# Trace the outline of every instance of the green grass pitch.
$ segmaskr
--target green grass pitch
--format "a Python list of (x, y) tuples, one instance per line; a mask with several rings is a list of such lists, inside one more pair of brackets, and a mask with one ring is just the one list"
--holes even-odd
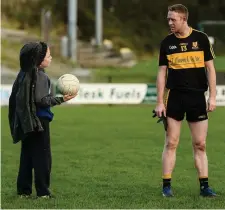
[(199, 208), (203, 209), (208, 208), (218, 209), (225, 208), (225, 157), (225, 141), (224, 130), (225, 108), (219, 106), (214, 113), (210, 113), (209, 128), (207, 143), (207, 148), (209, 163), (209, 182), (212, 187), (220, 196), (212, 199), (200, 197), (198, 178), (194, 166), (190, 134), (186, 122), (183, 123), (180, 144), (177, 151), (177, 161), (172, 183), (175, 197), (170, 199), (161, 197), (161, 154), (163, 147), (164, 137), (163, 126), (156, 123), (156, 119), (151, 118), (153, 106), (149, 105), (127, 106), (107, 106), (64, 106), (53, 108), (55, 115), (54, 120), (51, 124), (51, 138), (53, 162), (51, 186), (52, 192), (57, 198), (48, 200), (35, 199), (35, 189), (32, 199), (24, 199), (16, 197), (16, 179), (18, 170), (20, 151), (20, 144), (14, 145), (10, 136), (7, 115), (8, 111), (6, 107), (1, 109), (2, 120), (1, 127), (1, 150), (2, 154), (1, 175), (1, 201), (3, 209), (11, 208), (42, 209), (46, 208), (75, 209), (87, 208), (98, 209), (103, 208), (132, 209), (169, 208), (186, 209)]

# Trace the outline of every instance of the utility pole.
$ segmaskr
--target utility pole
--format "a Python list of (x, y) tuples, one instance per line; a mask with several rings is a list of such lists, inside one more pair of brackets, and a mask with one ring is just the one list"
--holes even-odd
[(72, 61), (75, 62), (77, 61), (77, 9), (77, 0), (68, 0), (68, 30), (69, 44), (68, 49), (69, 47), (69, 55)]
[(103, 17), (102, 13), (103, 7), (102, 0), (96, 0), (95, 13), (95, 17), (96, 17), (95, 21), (96, 25), (95, 28), (96, 40), (96, 44), (97, 46), (101, 46), (102, 44), (102, 15)]

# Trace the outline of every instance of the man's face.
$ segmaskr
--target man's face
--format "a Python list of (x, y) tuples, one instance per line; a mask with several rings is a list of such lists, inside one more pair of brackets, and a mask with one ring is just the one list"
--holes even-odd
[(186, 20), (185, 16), (184, 15), (173, 11), (169, 11), (167, 17), (168, 22), (170, 29), (172, 33), (176, 33), (180, 31), (180, 28), (181, 30)]

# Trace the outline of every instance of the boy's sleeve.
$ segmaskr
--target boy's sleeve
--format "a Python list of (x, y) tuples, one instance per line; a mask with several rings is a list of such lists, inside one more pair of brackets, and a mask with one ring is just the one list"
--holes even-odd
[(37, 105), (39, 105), (41, 107), (49, 107), (49, 106), (51, 107), (57, 105), (59, 105), (64, 102), (63, 97), (55, 97), (49, 94), (50, 95), (47, 95), (41, 98), (40, 100), (36, 100)]
[(165, 46), (164, 41), (162, 41), (160, 46), (159, 59), (159, 66), (168, 66), (168, 62), (166, 54)]
[(206, 61), (213, 60), (215, 57), (214, 51), (207, 35), (205, 34), (204, 33), (203, 40), (203, 45), (204, 57), (204, 61)]
[(51, 94), (49, 92), (49, 87), (50, 81), (48, 79), (42, 80), (44, 79), (39, 79), (38, 81), (37, 79), (35, 90), (35, 101), (37, 105), (37, 106), (42, 107), (51, 107), (57, 105), (59, 105), (64, 102), (63, 97), (55, 97)]

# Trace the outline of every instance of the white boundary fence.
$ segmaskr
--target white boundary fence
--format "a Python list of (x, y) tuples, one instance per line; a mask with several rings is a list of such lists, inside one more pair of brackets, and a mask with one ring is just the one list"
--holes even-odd
[[(79, 93), (76, 98), (69, 101), (68, 104), (152, 104), (156, 103), (157, 94), (155, 85), (147, 84), (107, 84), (101, 83), (97, 84), (96, 83), (92, 84), (81, 84)], [(1, 106), (8, 105), (9, 97), (11, 93), (12, 85), (1, 85)], [(225, 106), (225, 85), (217, 85), (217, 96), (216, 98), (217, 106)], [(206, 100), (208, 97), (208, 92), (206, 92)]]

